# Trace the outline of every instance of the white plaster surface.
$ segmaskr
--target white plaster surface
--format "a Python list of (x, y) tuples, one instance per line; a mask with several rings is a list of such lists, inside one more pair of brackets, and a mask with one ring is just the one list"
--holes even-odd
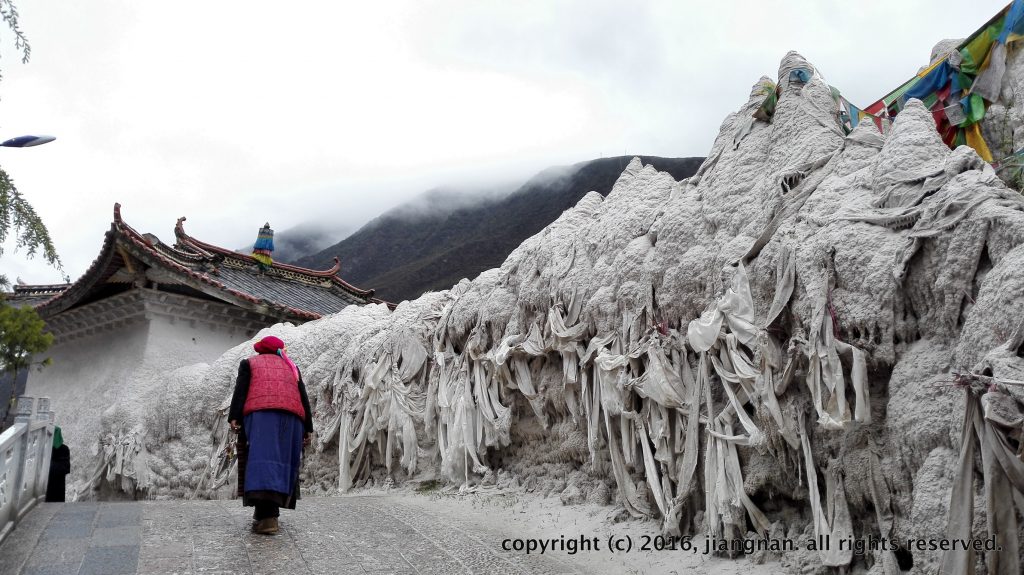
[[(72, 454), (72, 472), (67, 481), (69, 497), (92, 498), (91, 487), (99, 474), (114, 481), (118, 478), (108, 463), (116, 453), (132, 453), (132, 462), (144, 427), (144, 417), (154, 405), (162, 405), (165, 395), (177, 392), (166, 387), (177, 368), (213, 361), (243, 337), (239, 332), (213, 330), (201, 324), (156, 316), (126, 327), (56, 345), (46, 353), (53, 365), (30, 374), (26, 393), (31, 396), (50, 397), (57, 423), (62, 428), (64, 439)], [(128, 483), (129, 492), (134, 492), (134, 485)]]

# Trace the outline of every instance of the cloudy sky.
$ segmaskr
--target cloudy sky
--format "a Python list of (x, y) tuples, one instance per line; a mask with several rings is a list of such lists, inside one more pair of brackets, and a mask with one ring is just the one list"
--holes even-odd
[[(72, 280), (82, 273), (96, 255), (117, 200), (128, 223), (170, 242), (175, 219), (184, 214), (190, 234), (220, 245), (239, 248), (252, 241), (265, 220), (279, 231), (310, 220), (328, 221), (339, 229), (356, 226), (406, 199), (440, 184), (522, 180), (543, 167), (626, 153), (671, 156), (705, 156), (723, 118), (745, 102), (751, 86), (763, 75), (775, 77), (780, 59), (791, 48), (799, 51), (851, 100), (866, 106), (924, 66), (936, 40), (965, 37), (1005, 5), (1006, 0), (902, 0), (895, 2), (770, 1), (612, 2), (597, 0), (532, 2), (434, 1), (387, 2), (131, 1), (51, 2), (20, 0), (21, 25), (32, 45), (31, 62), (21, 65), (7, 28), (0, 28), (0, 139), (23, 134), (55, 134), (56, 142), (29, 149), (0, 148), (0, 162), (46, 221)], [(0, 273), (32, 283), (60, 282), (61, 274), (6, 247), (0, 261)]]

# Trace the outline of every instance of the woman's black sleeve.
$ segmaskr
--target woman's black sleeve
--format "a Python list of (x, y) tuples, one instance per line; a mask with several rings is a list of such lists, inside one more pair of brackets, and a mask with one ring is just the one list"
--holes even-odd
[(313, 427), (312, 412), (306, 389), (300, 374), (300, 377), (298, 383), (302, 404), (306, 415), (304, 422), (305, 433), (313, 433)]
[(228, 419), (230, 421), (234, 420), (241, 424), (243, 419), (243, 409), (248, 393), (251, 377), (251, 372), (248, 360), (241, 360), (239, 367), (232, 399)]

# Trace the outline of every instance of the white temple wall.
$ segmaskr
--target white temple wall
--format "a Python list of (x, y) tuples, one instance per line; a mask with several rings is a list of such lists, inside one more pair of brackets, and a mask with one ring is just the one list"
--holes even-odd
[(211, 363), (230, 348), (248, 339), (251, 335), (240, 330), (214, 329), (208, 324), (157, 315), (149, 323), (149, 329), (144, 361), (139, 369), (149, 376), (144, 379), (158, 380), (163, 375), (177, 368), (198, 363)]
[(72, 473), (67, 483), (69, 500), (77, 482), (83, 484), (94, 475), (97, 457), (104, 444), (120, 443), (142, 431), (145, 425), (141, 407), (164, 393), (159, 387), (165, 385), (167, 374), (180, 367), (212, 362), (227, 350), (248, 338), (250, 334), (240, 329), (218, 329), (207, 323), (156, 315), (147, 320), (94, 335), (58, 343), (44, 356), (52, 358), (52, 365), (30, 373), (26, 395), (50, 397), (57, 424), (62, 427), (64, 438), (72, 453)]
[(75, 339), (55, 345), (43, 355), (52, 359), (52, 365), (30, 373), (25, 393), (30, 396), (51, 398), (51, 409), (55, 411), (55, 423), (62, 428), (64, 440), (71, 452), (72, 473), (67, 484), (83, 478), (92, 470), (83, 469), (81, 463), (93, 459), (90, 455), (98, 452), (102, 412), (127, 393), (147, 346), (148, 325), (143, 321), (117, 330)]

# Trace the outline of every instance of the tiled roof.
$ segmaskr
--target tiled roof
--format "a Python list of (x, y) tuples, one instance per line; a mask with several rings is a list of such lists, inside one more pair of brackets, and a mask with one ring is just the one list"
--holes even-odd
[(7, 303), (20, 307), (30, 306), (35, 307), (45, 302), (66, 290), (72, 284), (63, 284), (18, 285), (13, 286), (13, 292), (4, 294), (4, 298)]
[[(176, 223), (175, 234), (179, 245), (191, 250), (195, 253), (214, 257), (218, 255), (250, 265), (259, 267), (261, 263), (250, 256), (200, 241), (185, 233), (183, 224), (186, 218), (181, 216)], [(339, 259), (335, 256), (333, 268), (325, 270), (313, 270), (276, 262), (272, 264), (269, 268), (287, 275), (296, 275), (305, 278), (324, 278), (328, 279), (337, 286), (355, 295), (368, 298), (372, 297), (374, 290), (365, 290), (357, 288), (346, 282), (337, 276), (341, 266)], [(383, 303), (380, 299), (375, 301)]]
[[(79, 280), (59, 291), (52, 291), (38, 308), (43, 317), (51, 316), (71, 307), (108, 282), (130, 283), (151, 276), (146, 270), (133, 269), (133, 262), (140, 262), (148, 269), (157, 268), (161, 277), (160, 283), (176, 283), (204, 293), (211, 297), (284, 320), (306, 321), (339, 311), (349, 304), (387, 303), (372, 297), (373, 291), (356, 288), (336, 276), (341, 264), (336, 260), (334, 267), (328, 270), (314, 270), (276, 263), (265, 267), (249, 256), (197, 240), (186, 234), (183, 225), (185, 218), (180, 218), (175, 228), (176, 243), (172, 246), (159, 241), (154, 235), (138, 233), (121, 218), (120, 204), (114, 204), (114, 222), (105, 237), (100, 254)], [(47, 286), (18, 286), (38, 288)]]
[(249, 271), (221, 265), (216, 277), (224, 285), (243, 293), (258, 294), (264, 299), (322, 315), (333, 313), (349, 305), (367, 303), (367, 299), (333, 287), (315, 287), (267, 274), (259, 275)]

